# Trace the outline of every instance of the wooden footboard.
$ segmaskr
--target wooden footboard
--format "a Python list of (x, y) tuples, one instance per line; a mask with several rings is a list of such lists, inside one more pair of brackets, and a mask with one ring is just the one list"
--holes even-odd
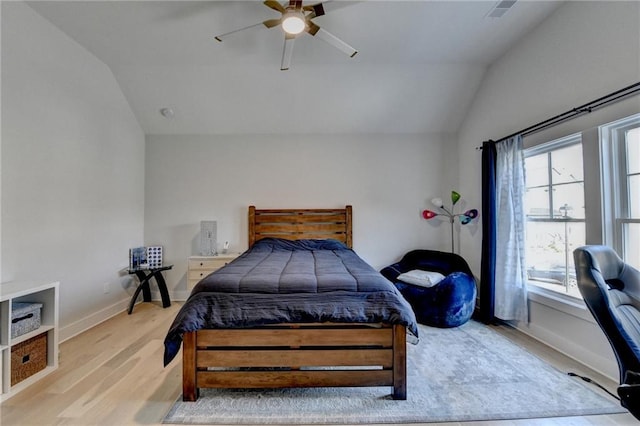
[(183, 401), (195, 401), (199, 395), (199, 388), (278, 388), (303, 387), (392, 386), (394, 399), (406, 399), (406, 331), (404, 326), (397, 325), (341, 324), (288, 324), (247, 329), (210, 329), (187, 333), (183, 337)]

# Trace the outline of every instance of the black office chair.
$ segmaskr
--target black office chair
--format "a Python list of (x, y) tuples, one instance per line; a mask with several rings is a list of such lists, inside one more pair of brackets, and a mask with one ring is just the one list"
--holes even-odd
[(640, 419), (640, 271), (623, 262), (616, 252), (607, 246), (592, 245), (577, 248), (574, 253), (578, 287), (588, 308), (607, 337), (614, 351), (618, 364), (621, 384), (618, 390), (622, 406), (629, 410), (636, 418)]

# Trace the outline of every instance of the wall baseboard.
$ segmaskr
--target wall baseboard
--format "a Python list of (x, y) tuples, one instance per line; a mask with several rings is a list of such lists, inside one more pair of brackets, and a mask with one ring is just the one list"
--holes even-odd
[(98, 325), (99, 324), (128, 309), (130, 298), (127, 298), (100, 310), (80, 320), (79, 320), (60, 328), (59, 341), (61, 343), (85, 331)]
[[(123, 312), (126, 312), (129, 307), (130, 298), (127, 298), (113, 304), (79, 320), (60, 328), (59, 341), (61, 343), (83, 332), (88, 330), (105, 321)], [(170, 295), (171, 302), (184, 302), (189, 296), (190, 292), (185, 290), (172, 291)], [(159, 291), (151, 291), (151, 300), (158, 302), (161, 300)], [(138, 300), (143, 300), (141, 295)]]
[(175, 291), (171, 293), (171, 300), (174, 301), (182, 301), (182, 302), (186, 301), (190, 294), (190, 291), (183, 290), (185, 291)]
[[(59, 339), (59, 344), (77, 335), (94, 327), (118, 314), (127, 310), (131, 299), (127, 298), (107, 307), (84, 318), (60, 328)], [(170, 293), (170, 301), (181, 302), (186, 301), (190, 293), (187, 291), (175, 291)], [(160, 292), (152, 292), (152, 301), (161, 301)], [(141, 295), (138, 300), (142, 299)]]
[[(186, 301), (190, 294), (190, 291), (186, 290), (178, 290), (176, 291), (171, 291), (169, 294), (171, 302), (182, 302)], [(151, 290), (151, 296), (153, 301), (161, 301), (161, 297), (159, 291)]]
[(610, 360), (603, 357), (587, 348), (569, 340), (564, 336), (560, 336), (545, 328), (533, 324), (529, 324), (528, 329), (510, 323), (506, 323), (519, 331), (537, 341), (581, 363), (600, 374), (614, 381), (618, 382), (617, 365)]

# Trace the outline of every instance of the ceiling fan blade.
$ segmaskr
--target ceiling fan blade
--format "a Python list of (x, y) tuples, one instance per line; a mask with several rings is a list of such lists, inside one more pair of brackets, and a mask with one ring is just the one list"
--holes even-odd
[(362, 2), (360, 1), (352, 1), (330, 0), (326, 0), (316, 4), (303, 6), (303, 11), (312, 11), (316, 13), (315, 17), (316, 16), (320, 16), (331, 13), (335, 10), (341, 9), (345, 7), (349, 7)]
[(289, 2), (289, 6), (292, 7), (297, 11), (303, 10), (302, 9), (302, 0), (290, 0)]
[(281, 13), (283, 13), (285, 12), (285, 8), (278, 2), (274, 0), (265, 0), (264, 3), (266, 6), (277, 11)]
[(313, 36), (317, 35), (315, 34), (321, 29), (318, 25), (313, 22), (312, 22), (310, 18), (306, 18), (306, 32)]
[(228, 32), (214, 37), (217, 41), (222, 42), (224, 38), (232, 34), (248, 29), (258, 26), (263, 25), (263, 21), (259, 23), (255, 24), (245, 27)]
[(323, 16), (325, 13), (323, 5), (323, 3), (316, 3), (318, 4), (303, 6), (303, 10), (311, 12), (311, 14), (307, 15), (309, 19), (316, 17)]
[(281, 65), (281, 71), (288, 70), (290, 67), (295, 39), (295, 36), (287, 34), (286, 33), (285, 38), (282, 60)]
[(268, 28), (272, 28), (281, 24), (282, 20), (281, 18), (276, 18), (278, 19), (271, 19), (263, 21), (263, 25), (267, 27)]
[(348, 44), (332, 34), (323, 29), (319, 27), (314, 34), (310, 34), (323, 40), (329, 44), (337, 48), (351, 57), (353, 57), (359, 52)]

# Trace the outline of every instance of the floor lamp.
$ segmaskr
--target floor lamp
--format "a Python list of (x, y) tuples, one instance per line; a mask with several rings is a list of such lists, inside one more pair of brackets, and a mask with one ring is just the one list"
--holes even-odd
[(471, 209), (459, 214), (454, 213), (454, 207), (461, 197), (459, 193), (455, 191), (451, 191), (451, 200), (452, 202), (451, 209), (446, 208), (441, 198), (432, 198), (431, 203), (442, 211), (440, 213), (429, 210), (424, 210), (422, 213), (423, 218), (428, 220), (438, 216), (444, 216), (448, 218), (451, 226), (451, 251), (454, 252), (454, 219), (458, 216), (461, 225), (466, 225), (478, 216), (478, 209)]

